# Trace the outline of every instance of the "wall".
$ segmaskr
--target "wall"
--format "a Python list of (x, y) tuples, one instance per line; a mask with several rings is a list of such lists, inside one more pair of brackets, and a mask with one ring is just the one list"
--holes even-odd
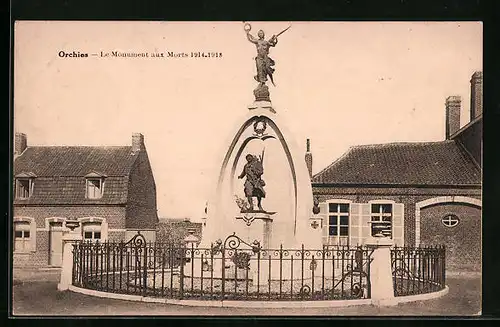
[(125, 206), (102, 206), (92, 205), (90, 206), (15, 206), (13, 212), (14, 217), (19, 216), (25, 216), (34, 218), (37, 228), (45, 228), (45, 218), (58, 217), (69, 219), (76, 219), (84, 217), (96, 217), (105, 218), (109, 228), (114, 229), (125, 229)]
[(56, 217), (70, 219), (76, 219), (86, 217), (105, 218), (108, 225), (108, 240), (122, 240), (125, 235), (125, 206), (97, 206), (93, 205), (91, 206), (14, 206), (13, 217), (29, 217), (33, 218), (37, 228), (36, 237), (36, 251), (27, 253), (14, 253), (13, 260), (14, 266), (47, 266), (49, 259), (49, 232), (46, 228), (46, 218)]
[(155, 229), (158, 222), (156, 196), (156, 187), (152, 171), (146, 150), (144, 149), (139, 152), (139, 155), (129, 175), (128, 198), (126, 209), (126, 225), (127, 229)]
[(435, 197), (447, 195), (460, 195), (474, 198), (481, 199), (481, 191), (480, 187), (461, 188), (428, 187), (424, 188), (408, 187), (336, 187), (330, 186), (326, 187), (313, 184), (313, 194), (322, 202), (332, 199), (347, 199), (357, 203), (366, 203), (371, 200), (377, 200), (382, 199), (389, 200), (404, 204), (404, 243), (407, 245), (415, 245), (415, 203)]
[[(480, 271), (481, 267), (481, 211), (478, 207), (466, 204), (458, 203), (443, 203), (422, 208), (420, 212), (421, 226), (421, 244), (425, 245), (446, 244), (446, 258), (447, 270), (467, 270)], [(440, 220), (447, 214), (454, 214), (458, 216), (460, 221), (458, 225), (454, 227), (446, 227)]]

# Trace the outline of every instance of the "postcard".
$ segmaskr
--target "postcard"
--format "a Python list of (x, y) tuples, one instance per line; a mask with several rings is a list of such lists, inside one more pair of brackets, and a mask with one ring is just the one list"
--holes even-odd
[(291, 22), (43, 21), (15, 21), (13, 62), (14, 90), (12, 255), (14, 316), (130, 316), (143, 315), (242, 316), (303, 315), (340, 316), (407, 315), (416, 316), (481, 315), (482, 137), (483, 111), (482, 26), (480, 22)]

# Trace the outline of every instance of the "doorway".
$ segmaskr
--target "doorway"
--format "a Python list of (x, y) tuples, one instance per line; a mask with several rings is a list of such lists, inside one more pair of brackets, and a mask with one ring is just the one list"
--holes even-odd
[(62, 261), (63, 251), (62, 253), (63, 246), (62, 242), (63, 226), (62, 222), (51, 222), (49, 232), (49, 265), (52, 266), (59, 267), (62, 265)]

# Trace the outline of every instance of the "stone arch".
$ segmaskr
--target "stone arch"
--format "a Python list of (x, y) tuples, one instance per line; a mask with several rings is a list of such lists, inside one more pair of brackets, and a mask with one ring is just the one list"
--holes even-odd
[(232, 154), (236, 149), (236, 154), (231, 166), (230, 175), (231, 179), (234, 178), (236, 165), (244, 149), (249, 141), (255, 138), (250, 137), (245, 140), (238, 150), (236, 147), (238, 141), (245, 131), (248, 128), (257, 121), (261, 120), (265, 121), (276, 134), (281, 145), (285, 153), (289, 166), (292, 177), (292, 181), (294, 190), (294, 236), (297, 230), (298, 202), (298, 183), (296, 173), (295, 163), (292, 157), (291, 151), (280, 128), (277, 125), (275, 121), (266, 115), (254, 115), (245, 121), (233, 138), (233, 139), (225, 156), (220, 170), (217, 189), (221, 188), (223, 177), (229, 163)]
[(433, 205), (437, 204), (452, 203), (463, 203), (472, 205), (481, 208), (482, 204), (481, 200), (474, 198), (463, 196), (439, 196), (441, 197), (436, 197), (424, 200), (416, 203), (415, 207), (415, 246), (420, 246), (420, 231), (421, 227), (420, 214), (421, 209)]

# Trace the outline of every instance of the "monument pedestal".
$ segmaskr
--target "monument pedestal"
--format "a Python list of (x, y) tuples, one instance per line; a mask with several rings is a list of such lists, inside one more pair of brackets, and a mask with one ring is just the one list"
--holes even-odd
[[(247, 243), (251, 244), (256, 240), (259, 242), (262, 249), (266, 250), (270, 248), (272, 240), (272, 225), (273, 219), (270, 217), (276, 212), (264, 212), (257, 211), (253, 212), (245, 212), (235, 218), (245, 223), (245, 225), (243, 234)], [(252, 281), (255, 288), (258, 284), (262, 286), (268, 285), (269, 279), (268, 266), (269, 262), (267, 257), (271, 255), (268, 250), (264, 255), (260, 257), (260, 264), (258, 265), (256, 260), (252, 260), (250, 267)]]
[(250, 105), (248, 107), (249, 110), (262, 109), (266, 109), (270, 111), (272, 113), (276, 113), (275, 109), (273, 107), (271, 102), (269, 101), (262, 100), (260, 101), (256, 101)]
[(263, 249), (267, 249), (270, 247), (272, 239), (271, 237), (272, 233), (272, 225), (273, 219), (270, 217), (276, 212), (261, 212), (257, 211), (253, 212), (240, 213), (242, 214), (235, 218), (245, 223), (244, 231), (241, 236), (244, 236), (246, 242), (252, 244), (256, 240), (258, 241)]

